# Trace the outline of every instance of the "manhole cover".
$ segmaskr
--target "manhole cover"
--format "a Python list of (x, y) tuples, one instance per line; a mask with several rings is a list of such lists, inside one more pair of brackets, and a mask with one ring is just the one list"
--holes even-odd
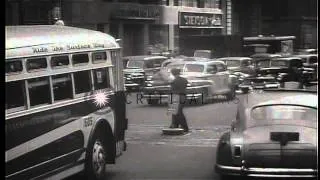
[(182, 135), (184, 133), (184, 129), (180, 128), (164, 128), (166, 129), (162, 129), (163, 134), (166, 135)]

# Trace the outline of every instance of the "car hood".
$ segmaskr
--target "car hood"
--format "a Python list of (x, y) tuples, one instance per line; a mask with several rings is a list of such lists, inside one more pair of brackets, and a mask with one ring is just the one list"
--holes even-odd
[(122, 71), (126, 74), (137, 73), (144, 73), (145, 71), (143, 69), (139, 68), (127, 68)]

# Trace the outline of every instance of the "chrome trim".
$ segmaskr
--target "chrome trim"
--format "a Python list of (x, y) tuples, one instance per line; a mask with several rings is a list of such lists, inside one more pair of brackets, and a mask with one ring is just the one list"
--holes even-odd
[(227, 166), (216, 164), (215, 166), (218, 171), (226, 171), (225, 174), (233, 174), (249, 176), (258, 177), (316, 177), (318, 173), (318, 169), (304, 169), (284, 168), (246, 168), (231, 166)]

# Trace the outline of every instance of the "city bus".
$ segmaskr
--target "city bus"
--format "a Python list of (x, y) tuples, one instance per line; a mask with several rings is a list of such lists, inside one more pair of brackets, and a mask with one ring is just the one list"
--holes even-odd
[(117, 158), (126, 150), (125, 133), (127, 126), (126, 108), (123, 77), (123, 65), (119, 45), (116, 39), (109, 35), (101, 32), (73, 27), (54, 25), (35, 25), (31, 26), (6, 26), (5, 31), (6, 40), (5, 55), (5, 137), (5, 160), (6, 166), (5, 179), (61, 179), (77, 173), (84, 174), (90, 179), (100, 179), (104, 177), (106, 164), (115, 164)]

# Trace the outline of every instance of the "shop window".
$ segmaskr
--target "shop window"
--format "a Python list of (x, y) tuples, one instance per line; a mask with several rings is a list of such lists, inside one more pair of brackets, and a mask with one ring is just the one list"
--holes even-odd
[(16, 81), (12, 82), (7, 82), (6, 85), (6, 94), (5, 107), (6, 109), (10, 109), (15, 108), (22, 107), (22, 109), (25, 109), (24, 92), (24, 87), (25, 89), (24, 82), (25, 81)]
[(47, 68), (47, 62), (45, 57), (41, 57), (43, 58), (37, 58), (27, 59), (27, 71), (38, 70), (42, 70)]
[(53, 89), (54, 99), (55, 101), (67, 99), (72, 99), (73, 95), (72, 90), (72, 85), (71, 78), (70, 74), (60, 74), (62, 75), (58, 75), (52, 76), (53, 85)]
[(91, 80), (90, 71), (83, 71), (79, 72), (75, 72), (74, 75), (75, 92), (77, 94), (88, 92), (92, 91), (91, 90)]
[(30, 105), (33, 106), (39, 105), (42, 104), (47, 104), (51, 102), (51, 97), (49, 81), (48, 77), (43, 77), (39, 78), (36, 78), (28, 80), (28, 84), (30, 101)]
[(69, 65), (69, 57), (66, 55), (62, 56), (52, 56), (51, 59), (51, 67), (56, 68), (61, 67), (65, 67)]
[(82, 64), (87, 64), (89, 60), (89, 57), (87, 53), (85, 54), (74, 54), (72, 57), (73, 65)]
[(6, 62), (5, 68), (6, 72), (6, 74), (9, 73), (17, 73), (22, 71), (23, 70), (22, 61), (20, 60), (16, 60), (12, 61)]
[(96, 52), (92, 53), (92, 61), (93, 63), (97, 63), (106, 62), (107, 58), (106, 52)]
[(107, 68), (103, 68), (99, 69), (93, 70), (94, 82), (94, 86), (95, 90), (101, 89), (110, 88), (109, 73)]

